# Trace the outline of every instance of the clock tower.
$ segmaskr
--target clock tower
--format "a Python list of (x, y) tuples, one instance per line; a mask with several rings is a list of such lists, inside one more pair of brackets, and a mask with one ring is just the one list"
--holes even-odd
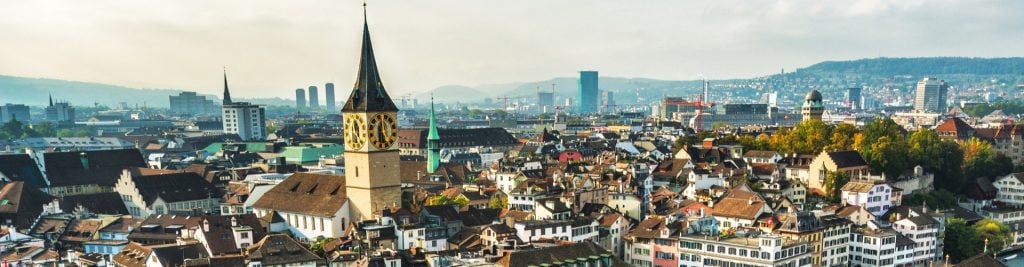
[(401, 204), (401, 189), (399, 163), (399, 152), (396, 145), (398, 132), (396, 116), (398, 109), (389, 96), (382, 83), (375, 60), (367, 23), (364, 3), (364, 25), (362, 41), (361, 57), (356, 81), (349, 97), (342, 109), (345, 146), (344, 160), (347, 195), (353, 220), (364, 220), (373, 219), (384, 208)]

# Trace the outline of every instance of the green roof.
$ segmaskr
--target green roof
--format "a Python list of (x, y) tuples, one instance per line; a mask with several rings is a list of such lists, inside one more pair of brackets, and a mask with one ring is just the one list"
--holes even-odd
[(308, 143), (301, 146), (288, 146), (283, 148), (279, 154), (280, 156), (285, 157), (286, 162), (297, 163), (304, 163), (315, 162), (319, 160), (321, 156), (330, 158), (343, 155), (344, 148), (341, 145), (332, 143)]
[[(268, 143), (264, 142), (245, 142), (240, 144), (246, 144), (246, 151), (257, 152), (262, 152), (266, 151), (271, 153), (273, 151), (268, 151)], [(217, 153), (221, 151), (225, 143), (221, 142), (212, 143), (203, 149), (207, 155), (212, 155)]]

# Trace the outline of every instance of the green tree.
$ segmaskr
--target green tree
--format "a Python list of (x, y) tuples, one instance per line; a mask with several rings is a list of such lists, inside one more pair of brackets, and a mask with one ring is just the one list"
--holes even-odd
[(855, 137), (859, 132), (855, 125), (844, 123), (840, 123), (832, 129), (831, 136), (828, 141), (830, 143), (823, 149), (826, 151), (848, 151), (853, 149)]
[(325, 238), (321, 236), (319, 237), (318, 237), (316, 241), (311, 244), (310, 245), (309, 249), (314, 253), (322, 257), (326, 256), (325, 255), (325, 245), (329, 244), (335, 240), (334, 238)]
[(74, 136), (74, 132), (72, 130), (68, 129), (63, 129), (59, 131), (56, 136), (59, 137), (72, 137)]
[(972, 138), (958, 143), (963, 153), (963, 173), (971, 178), (984, 177), (995, 177), (1007, 174), (1013, 170), (1012, 160), (1004, 156), (997, 153), (990, 143), (976, 138)]
[(818, 153), (830, 143), (829, 140), (832, 128), (821, 121), (813, 120), (803, 121), (797, 123), (792, 129), (781, 129), (772, 136), (770, 143), (774, 149), (782, 153), (814, 154)]
[(891, 119), (886, 117), (884, 118), (876, 118), (866, 124), (856, 139), (855, 137), (854, 148), (862, 153), (870, 152), (871, 146), (873, 144), (882, 137), (888, 137), (892, 140), (898, 140), (902, 141), (904, 129), (894, 121)]
[(78, 129), (78, 130), (74, 132), (74, 137), (87, 137), (92, 136), (92, 132), (90, 130), (86, 129), (82, 128), (84, 129)]
[(497, 209), (503, 209), (508, 207), (508, 203), (507, 196), (502, 195), (500, 194), (496, 194), (490, 198), (488, 205), (488, 208)]
[(923, 167), (929, 169), (933, 169), (937, 168), (943, 164), (942, 158), (935, 156), (941, 154), (940, 152), (942, 148), (942, 141), (934, 131), (929, 130), (922, 128), (912, 133), (909, 137), (907, 142), (908, 146), (908, 157), (910, 161)]
[(907, 158), (907, 149), (906, 144), (899, 139), (894, 139), (888, 136), (882, 136), (870, 145), (867, 153), (861, 152), (869, 164), (872, 170), (881, 171), (886, 175), (887, 179), (895, 179), (900, 173), (908, 168), (909, 162)]
[(12, 138), (20, 138), (24, 132), (23, 129), (23, 124), (15, 119), (12, 119), (6, 123), (1, 127), (0, 126), (0, 131), (4, 132)]
[(826, 175), (824, 183), (825, 191), (827, 195), (825, 197), (831, 202), (836, 203), (840, 202), (841, 194), (841, 190), (843, 186), (850, 181), (850, 177), (848, 173), (840, 171), (830, 172)]
[(975, 224), (973, 227), (979, 238), (983, 241), (987, 240), (988, 243), (987, 248), (988, 251), (999, 251), (1005, 248), (1012, 241), (1011, 238), (1012, 231), (1008, 226), (994, 219), (983, 219)]
[(917, 206), (926, 205), (930, 208), (941, 210), (946, 210), (954, 208), (958, 206), (958, 200), (956, 195), (944, 189), (937, 190), (925, 193), (918, 193), (906, 199), (902, 204)]
[(32, 128), (37, 132), (39, 136), (44, 137), (52, 137), (56, 136), (57, 132), (55, 125), (50, 122), (42, 122), (42, 123), (34, 125)]
[(947, 222), (944, 234), (944, 253), (950, 257), (950, 261), (955, 263), (974, 256), (982, 252), (983, 246), (982, 240), (972, 227), (967, 226), (965, 220), (958, 218), (949, 218)]

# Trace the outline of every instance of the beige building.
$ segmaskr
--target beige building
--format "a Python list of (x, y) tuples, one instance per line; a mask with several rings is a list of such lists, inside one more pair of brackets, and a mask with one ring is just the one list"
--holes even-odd
[(829, 172), (843, 171), (849, 174), (851, 180), (862, 179), (869, 176), (869, 168), (865, 159), (856, 151), (849, 151), (827, 152), (823, 151), (809, 164), (808, 171), (807, 187), (810, 192), (824, 195), (826, 188), (824, 188), (824, 182)]

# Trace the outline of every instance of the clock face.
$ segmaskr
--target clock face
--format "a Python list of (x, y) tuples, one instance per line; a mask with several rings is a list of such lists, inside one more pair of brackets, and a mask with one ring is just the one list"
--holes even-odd
[(369, 124), (370, 130), (369, 134), (370, 136), (369, 140), (377, 149), (388, 149), (397, 141), (397, 124), (394, 118), (387, 114), (382, 113), (376, 115), (371, 118)]
[(344, 138), (348, 149), (357, 150), (363, 147), (366, 142), (366, 125), (364, 120), (362, 117), (355, 115), (350, 115), (345, 117), (344, 122)]

